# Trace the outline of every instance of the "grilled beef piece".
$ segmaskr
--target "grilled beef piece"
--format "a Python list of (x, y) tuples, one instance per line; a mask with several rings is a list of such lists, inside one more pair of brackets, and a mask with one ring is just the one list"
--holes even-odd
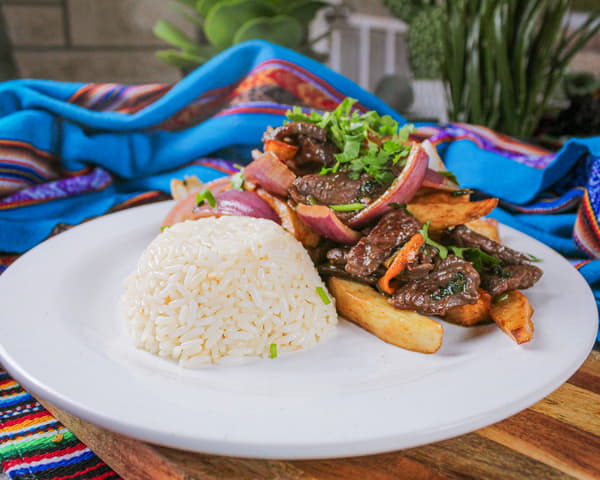
[(378, 280), (382, 275), (382, 273), (374, 274), (366, 276), (354, 275), (350, 274), (345, 270), (343, 265), (333, 264), (330, 263), (326, 264), (322, 264), (317, 267), (319, 273), (324, 276), (333, 276), (343, 278), (345, 278), (372, 285), (376, 285)]
[[(345, 172), (324, 175), (318, 174), (310, 174), (297, 178), (289, 189), (289, 193), (292, 199), (297, 203), (309, 204), (312, 200), (320, 204), (329, 205), (335, 205), (355, 203), (361, 200), (368, 201), (375, 198), (386, 188), (373, 181), (373, 178), (366, 174), (361, 175), (359, 179), (355, 180), (351, 179)], [(350, 212), (352, 215), (357, 212)]]
[(496, 295), (501, 294), (509, 290), (530, 288), (539, 280), (543, 273), (541, 269), (536, 266), (529, 264), (523, 264), (521, 265), (508, 265), (501, 268), (496, 272), (486, 272), (481, 274), (481, 287), (492, 295)]
[(347, 262), (345, 268), (347, 272), (353, 275), (367, 276), (373, 273), (392, 253), (395, 248), (403, 244), (420, 230), (421, 225), (416, 218), (412, 216), (402, 209), (396, 209), (384, 215), (367, 236), (361, 238), (358, 243), (351, 248), (346, 257)]
[(484, 236), (473, 231), (464, 225), (460, 225), (453, 228), (446, 236), (446, 243), (460, 247), (478, 248), (488, 254), (497, 258), (508, 265), (527, 264), (531, 261), (527, 256)]
[(327, 140), (327, 132), (323, 129), (313, 124), (304, 122), (292, 122), (285, 125), (272, 129), (267, 130), (263, 136), (263, 142), (267, 140), (277, 140), (299, 146), (299, 148), (294, 158), (286, 162), (289, 168), (297, 175), (304, 175), (318, 171), (324, 166), (332, 166), (335, 162), (334, 155), (340, 151), (335, 144)]
[(350, 247), (337, 247), (331, 249), (327, 251), (326, 256), (327, 261), (331, 264), (336, 265), (340, 265), (343, 267), (346, 263), (346, 256)]
[(409, 281), (418, 280), (433, 270), (435, 266), (435, 260), (438, 255), (437, 249), (429, 245), (425, 244), (420, 250), (415, 260), (406, 266), (406, 268), (402, 274), (403, 281)]
[(473, 267), (471, 263), (453, 255), (449, 255), (446, 259), (440, 262), (430, 273), (403, 283), (389, 300), (394, 307), (401, 309), (415, 310), (423, 314), (434, 315), (444, 315), (449, 308), (459, 305), (476, 303), (479, 296), (478, 291), (480, 280), (479, 274)]

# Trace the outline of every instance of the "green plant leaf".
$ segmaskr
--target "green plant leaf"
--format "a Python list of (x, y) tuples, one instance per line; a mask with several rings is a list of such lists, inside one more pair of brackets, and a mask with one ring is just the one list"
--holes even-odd
[(184, 32), (170, 23), (164, 20), (159, 20), (155, 25), (153, 31), (156, 36), (165, 41), (190, 53), (194, 53), (198, 45)]
[(274, 16), (275, 12), (272, 6), (265, 2), (260, 0), (232, 0), (225, 3), (220, 3), (211, 8), (205, 20), (205, 34), (209, 41), (214, 45), (220, 48), (226, 48), (232, 45), (237, 31), (248, 21), (261, 17), (267, 17)]
[(224, 3), (223, 0), (195, 0), (195, 8), (197, 12), (201, 15), (206, 18), (211, 8), (220, 3)]
[(289, 15), (295, 19), (305, 28), (306, 28), (320, 10), (330, 5), (324, 1), (304, 0), (299, 2), (290, 2), (282, 8), (282, 13)]
[(290, 48), (295, 48), (299, 46), (303, 38), (304, 30), (299, 22), (290, 16), (286, 15), (280, 15), (272, 17), (262, 17), (253, 19), (248, 21), (241, 26), (235, 35), (233, 42), (235, 44), (254, 39), (262, 39)]
[(161, 61), (177, 68), (187, 69), (188, 68), (193, 68), (206, 62), (209, 59), (186, 53), (178, 50), (170, 49), (156, 51), (156, 55)]

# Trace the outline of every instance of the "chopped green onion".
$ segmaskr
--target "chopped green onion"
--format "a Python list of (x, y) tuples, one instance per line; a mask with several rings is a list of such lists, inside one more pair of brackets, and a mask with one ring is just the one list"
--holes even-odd
[(435, 248), (439, 251), (439, 255), (442, 260), (448, 256), (448, 249), (444, 246), (437, 242), (431, 239), (428, 232), (431, 221), (429, 219), (418, 232), (425, 238), (425, 243)]
[(171, 226), (169, 225), (163, 225), (162, 227), (161, 225), (160, 231), (162, 232)]
[(527, 256), (529, 257), (530, 261), (535, 262), (540, 262), (543, 260), (539, 258), (532, 254), (528, 253)]
[(504, 293), (494, 298), (494, 302), (496, 303), (501, 302), (507, 299), (508, 297), (508, 293)]
[(438, 173), (447, 178), (454, 183), (458, 185), (459, 183), (457, 178), (454, 173), (453, 173), (449, 171), (438, 171)]
[(200, 206), (206, 200), (211, 208), (215, 208), (217, 204), (216, 200), (212, 193), (209, 189), (206, 189), (202, 191), (197, 193), (196, 198), (196, 202), (197, 206)]
[(278, 354), (277, 349), (277, 344), (273, 343), (271, 344), (270, 345), (270, 352), (269, 357), (272, 358), (276, 358)]
[(317, 292), (324, 304), (327, 305), (331, 303), (331, 301), (329, 297), (323, 288), (324, 287), (318, 286), (317, 285), (316, 290)]
[(456, 197), (469, 194), (473, 192), (472, 191), (471, 189), (462, 189), (458, 190), (451, 192), (451, 196), (454, 197)]
[(329, 205), (330, 208), (335, 211), (344, 212), (348, 212), (363, 209), (367, 207), (361, 203), (356, 202), (358, 203), (343, 204), (333, 205)]
[(231, 176), (231, 185), (233, 189), (242, 190), (244, 189), (244, 182), (243, 169), (241, 169), (241, 170)]

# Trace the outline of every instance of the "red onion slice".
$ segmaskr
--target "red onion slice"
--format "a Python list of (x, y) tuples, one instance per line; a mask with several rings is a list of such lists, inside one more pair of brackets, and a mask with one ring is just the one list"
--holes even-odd
[(253, 192), (231, 189), (214, 195), (216, 204), (214, 208), (206, 201), (192, 211), (190, 219), (194, 219), (210, 217), (218, 217), (226, 215), (233, 216), (243, 216), (268, 219), (281, 224), (280, 218), (268, 203)]
[(423, 179), (422, 187), (434, 188), (435, 189), (449, 191), (456, 191), (460, 187), (447, 177), (434, 170), (428, 168), (425, 174), (424, 181)]
[(388, 189), (372, 203), (351, 218), (347, 222), (350, 227), (355, 228), (360, 228), (374, 219), (379, 217), (386, 213), (393, 208), (390, 203), (406, 203), (412, 198), (421, 186), (427, 170), (428, 155), (422, 147), (417, 143), (413, 143), (406, 165), (400, 174)]
[(182, 222), (191, 217), (193, 211), (196, 206), (196, 196), (198, 191), (208, 189), (215, 195), (230, 188), (231, 188), (231, 177), (227, 176), (228, 177), (222, 177), (202, 185), (198, 188), (192, 191), (182, 200), (176, 203), (163, 222), (163, 226), (170, 226), (176, 223)]
[(275, 153), (268, 151), (257, 156), (244, 170), (244, 178), (249, 181), (258, 185), (270, 193), (286, 197), (289, 188), (296, 178), (296, 175), (279, 159)]
[(361, 238), (361, 234), (345, 225), (335, 214), (330, 208), (324, 205), (311, 205), (299, 204), (296, 209), (296, 213), (301, 220), (313, 230), (319, 234), (334, 241), (345, 244), (354, 244)]

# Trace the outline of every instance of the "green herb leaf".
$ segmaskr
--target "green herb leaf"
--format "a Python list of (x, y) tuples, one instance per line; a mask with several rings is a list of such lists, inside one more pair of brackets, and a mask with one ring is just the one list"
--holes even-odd
[(498, 303), (503, 301), (507, 299), (508, 298), (508, 294), (506, 293), (504, 293), (494, 298), (494, 303)]
[(331, 300), (323, 288), (324, 287), (318, 286), (316, 288), (317, 293), (320, 297), (324, 304), (327, 305), (331, 303)]
[(342, 212), (347, 212), (365, 209), (367, 207), (361, 203), (356, 203), (345, 204), (329, 205), (329, 206), (332, 210)]
[(434, 292), (429, 295), (434, 300), (440, 300), (444, 298), (455, 294), (462, 293), (466, 291), (466, 276), (461, 272), (457, 272), (450, 282), (445, 286), (440, 288)]
[[(448, 249), (455, 255), (472, 263), (474, 268), (481, 273), (482, 271), (491, 269), (495, 267), (499, 267), (502, 261), (490, 255), (478, 248), (449, 246)], [(501, 271), (497, 271), (497, 273), (493, 273), (502, 276), (505, 274)]]
[(278, 355), (277, 348), (277, 344), (273, 343), (271, 344), (270, 345), (270, 352), (269, 357), (272, 358), (276, 358)]
[(454, 173), (453, 173), (449, 171), (438, 171), (438, 173), (447, 178), (453, 182), (458, 185), (459, 183), (457, 178)]
[(451, 192), (451, 196), (454, 197), (456, 197), (469, 194), (473, 192), (472, 191), (471, 189), (462, 189), (458, 190)]
[(437, 249), (440, 257), (443, 261), (443, 259), (447, 258), (448, 252), (448, 248), (433, 240), (429, 236), (428, 232), (431, 221), (429, 219), (418, 232), (425, 238), (425, 243)]
[(212, 193), (209, 189), (206, 189), (202, 191), (197, 193), (196, 198), (196, 205), (199, 206), (206, 200), (211, 208), (215, 208), (217, 204), (216, 200)]
[(526, 255), (528, 256), (531, 262), (542, 262), (543, 260), (539, 258), (532, 254), (528, 253)]
[(314, 196), (310, 195), (307, 196), (307, 201), (309, 205), (316, 205), (317, 203), (317, 201)]
[(161, 233), (170, 227), (170, 225), (162, 225), (160, 229)]
[[(321, 174), (337, 173), (341, 170), (347, 171), (351, 179), (358, 179), (362, 173), (366, 173), (382, 184), (390, 184), (395, 177), (391, 170), (392, 165), (403, 166), (410, 151), (410, 146), (406, 144), (409, 135), (413, 130), (413, 125), (405, 125), (399, 131), (399, 123), (389, 116), (380, 116), (375, 110), (364, 113), (352, 109), (357, 100), (350, 98), (345, 98), (334, 111), (322, 113), (313, 112), (309, 114), (296, 107), (286, 113), (288, 120), (312, 123), (326, 130), (329, 138), (341, 151), (335, 155), (336, 163), (332, 166), (321, 170)], [(386, 137), (391, 137), (375, 142), (373, 138), (382, 139)]]
[(238, 172), (237, 172), (231, 176), (231, 185), (233, 189), (242, 190), (244, 190), (244, 174), (243, 176), (244, 169), (245, 168), (240, 165), (236, 164), (233, 165), (237, 168), (238, 168)]

